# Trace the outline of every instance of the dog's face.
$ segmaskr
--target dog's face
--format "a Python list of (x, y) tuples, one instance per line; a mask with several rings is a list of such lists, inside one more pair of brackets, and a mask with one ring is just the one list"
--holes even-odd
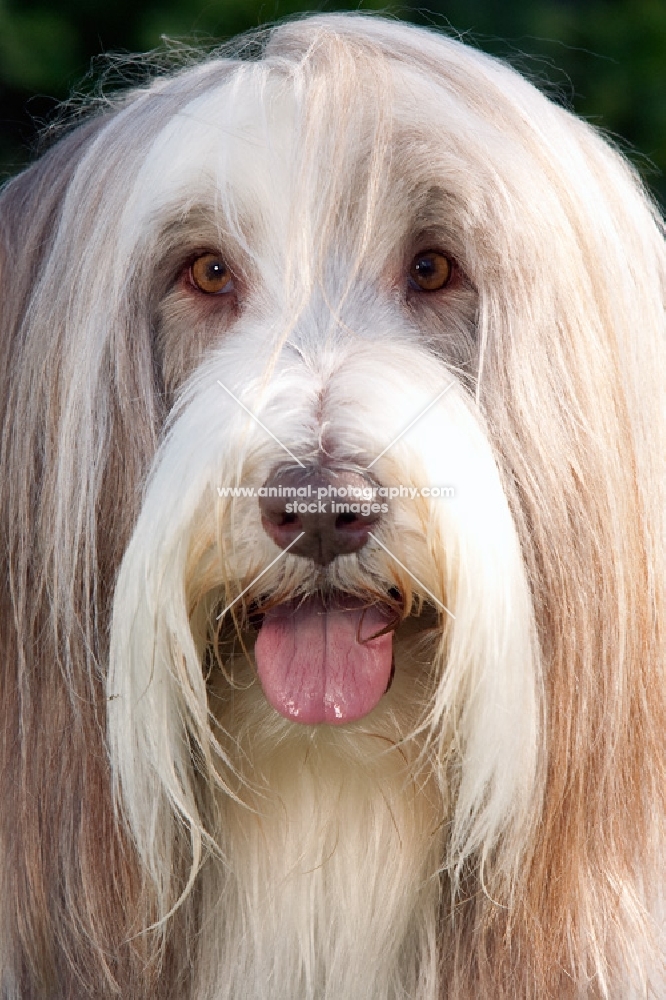
[[(119, 740), (138, 705), (129, 691), (146, 684), (144, 705), (154, 720), (164, 714), (152, 701), (150, 678), (156, 659), (182, 649), (185, 686), (233, 737), (249, 713), (286, 743), (304, 738), (294, 725), (359, 725), (397, 742), (421, 729), (449, 742), (457, 713), (485, 715), (483, 742), (474, 751), (476, 778), (497, 789), (496, 813), (519, 812), (536, 773), (534, 625), (519, 545), (497, 463), (474, 398), (480, 361), (479, 312), (483, 285), (509, 265), (484, 234), (494, 208), (487, 197), (476, 205), (470, 191), (490, 184), (479, 164), (493, 126), (483, 115), (467, 122), (444, 92), (426, 117), (418, 101), (419, 79), (411, 68), (378, 64), (360, 55), (333, 79), (320, 69), (301, 87), (291, 74), (241, 66), (172, 117), (144, 156), (120, 219), (120, 251), (148, 287), (161, 289), (154, 305), (154, 350), (169, 416), (168, 428), (119, 578), (112, 635), (112, 731)], [(348, 109), (333, 128), (325, 113), (330, 101)], [(521, 725), (507, 732), (506, 716), (521, 716)], [(131, 651), (138, 631), (147, 646)]]
[[(137, 830), (152, 822), (155, 768), (160, 774), (160, 798), (213, 841), (232, 867), (235, 889), (218, 890), (235, 912), (252, 900), (263, 916), (252, 950), (285, 955), (284, 983), (294, 983), (298, 940), (317, 939), (323, 967), (336, 966), (338, 948), (348, 956), (336, 990), (378, 996), (403, 958), (410, 913), (429, 907), (419, 933), (424, 943), (433, 933), (441, 856), (455, 844), (457, 863), (485, 839), (532, 821), (528, 803), (538, 780), (538, 673), (534, 617), (520, 546), (498, 463), (477, 401), (484, 285), (502, 285), (504, 233), (487, 240), (493, 205), (482, 153), (496, 130), (484, 114), (467, 119), (442, 87), (426, 114), (413, 68), (379, 62), (359, 50), (347, 62), (341, 53), (306, 75), (241, 65), (173, 115), (146, 151), (122, 211), (119, 248), (132, 282), (153, 290), (153, 353), (166, 404), (166, 429), (115, 588), (108, 689), (111, 746), (124, 803)], [(394, 955), (382, 973), (360, 957), (371, 947)], [(345, 927), (328, 943), (312, 928), (321, 921)], [(361, 903), (356, 887), (361, 856), (369, 890)], [(325, 908), (314, 918), (305, 899), (314, 892)], [(346, 927), (347, 899), (356, 898), (357, 917)], [(368, 930), (361, 948), (355, 938), (359, 921)], [(257, 980), (269, 975), (264, 960), (254, 966)], [(401, 899), (403, 917), (381, 900)], [(418, 982), (410, 955), (405, 983)], [(330, 105), (346, 108), (340, 119), (329, 120)]]
[[(105, 691), (106, 740), (121, 827), (131, 832), (147, 901), (135, 921), (158, 924), (167, 940), (174, 910), (199, 933), (193, 997), (434, 997), (446, 981), (452, 997), (511, 996), (517, 976), (540, 996), (578, 980), (551, 975), (575, 939), (575, 962), (606, 976), (608, 959), (594, 948), (608, 928), (589, 901), (600, 898), (590, 852), (626, 886), (635, 846), (604, 826), (603, 798), (624, 801), (645, 844), (659, 841), (636, 774), (662, 774), (656, 752), (630, 735), (648, 724), (645, 693), (656, 678), (662, 495), (661, 473), (664, 249), (654, 216), (626, 165), (594, 134), (501, 64), (450, 41), (379, 20), (317, 18), (277, 29), (256, 62), (222, 57), (156, 82), (71, 134), (5, 195), (5, 267), (21, 243), (30, 259), (7, 302), (8, 370), (19, 372), (9, 407), (4, 457), (19, 486), (7, 495), (12, 607), (20, 642), (45, 621), (67, 689)], [(465, 915), (442, 922), (440, 908), (465, 889)], [(464, 962), (478, 962), (479, 979), (465, 983)], [(620, 931), (617, 955), (634, 932)]]

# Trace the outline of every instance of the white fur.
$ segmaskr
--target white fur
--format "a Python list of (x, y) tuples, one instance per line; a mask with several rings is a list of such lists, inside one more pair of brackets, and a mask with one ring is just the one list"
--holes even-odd
[[(4, 434), (6, 468), (28, 468), (37, 447), (45, 453), (36, 578), (49, 592), (56, 663), (74, 691), (76, 676), (105, 679), (108, 749), (118, 840), (137, 868), (125, 939), (146, 949), (142, 974), (115, 972), (101, 929), (86, 931), (99, 967), (96, 991), (209, 1000), (469, 1000), (473, 997), (663, 997), (661, 923), (664, 760), (658, 737), (663, 702), (662, 594), (664, 249), (660, 223), (627, 165), (590, 128), (556, 107), (507, 67), (450, 39), (374, 18), (316, 17), (275, 29), (257, 62), (223, 54), (134, 93), (109, 111), (77, 153), (45, 257), (19, 324), (24, 352), (13, 408), (27, 443)], [(322, 587), (358, 595), (402, 594), (405, 619), (396, 630), (396, 679), (371, 714), (349, 725), (306, 727), (284, 720), (267, 702), (255, 673), (248, 608), (318, 592)], [(285, 459), (285, 447), (303, 462), (367, 468), (382, 486), (453, 486), (452, 498), (394, 500), (366, 547), (323, 568), (289, 552), (263, 572), (280, 551), (263, 530), (257, 500), (220, 498), (218, 486), (260, 486)], [(13, 618), (26, 679), (32, 557), (20, 540), (32, 532), (35, 479), (15, 472), (18, 488), (8, 494)], [(188, 259), (213, 248), (234, 272), (234, 296), (206, 301), (181, 279)], [(435, 246), (457, 262), (453, 285), (433, 294), (408, 288), (413, 255)], [(42, 997), (20, 986), (24, 937), (8, 931), (2, 997)], [(101, 579), (95, 566), (123, 530), (129, 524), (123, 558)], [(93, 915), (105, 891), (103, 863), (82, 891)], [(116, 487), (119, 524), (107, 535), (98, 513)], [(62, 995), (73, 996), (89, 972), (59, 973)], [(227, 654), (215, 637), (235, 622), (238, 636)], [(62, 944), (66, 967), (77, 968), (76, 946)], [(40, 427), (51, 413), (58, 446)]]

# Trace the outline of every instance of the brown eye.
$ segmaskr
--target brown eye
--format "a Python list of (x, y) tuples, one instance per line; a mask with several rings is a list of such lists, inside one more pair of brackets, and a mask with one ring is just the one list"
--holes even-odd
[(440, 251), (430, 250), (417, 255), (412, 262), (410, 270), (410, 281), (413, 287), (423, 291), (430, 292), (438, 291), (445, 287), (450, 281), (453, 269), (451, 260)]
[(196, 259), (190, 267), (190, 279), (193, 285), (205, 294), (215, 295), (233, 291), (233, 279), (230, 270), (222, 258), (214, 253), (206, 253)]

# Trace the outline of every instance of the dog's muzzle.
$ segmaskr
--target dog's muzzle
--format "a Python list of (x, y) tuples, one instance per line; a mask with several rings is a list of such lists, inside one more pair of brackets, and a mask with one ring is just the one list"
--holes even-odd
[[(390, 685), (393, 673), (392, 632), (400, 616), (388, 602), (378, 603), (376, 597), (365, 600), (351, 594), (322, 592), (286, 601), (265, 610), (254, 648), (258, 675), (268, 701), (281, 714), (292, 721), (308, 724), (345, 724), (369, 714)], [(361, 471), (335, 467), (311, 466), (274, 469), (261, 490), (260, 507), (263, 527), (268, 536), (283, 549), (325, 567), (339, 556), (359, 552), (367, 543), (371, 528), (379, 522), (381, 504), (377, 502), (377, 484)]]

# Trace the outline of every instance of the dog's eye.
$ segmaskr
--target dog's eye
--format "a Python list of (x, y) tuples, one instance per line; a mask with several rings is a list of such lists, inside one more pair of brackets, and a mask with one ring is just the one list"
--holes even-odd
[(413, 288), (428, 292), (438, 291), (445, 287), (451, 279), (453, 268), (451, 260), (440, 251), (428, 250), (417, 255), (412, 262), (410, 270), (410, 282)]
[(190, 280), (195, 287), (205, 294), (214, 295), (226, 293), (233, 290), (233, 278), (230, 270), (222, 258), (214, 253), (206, 253), (197, 258), (190, 267)]

